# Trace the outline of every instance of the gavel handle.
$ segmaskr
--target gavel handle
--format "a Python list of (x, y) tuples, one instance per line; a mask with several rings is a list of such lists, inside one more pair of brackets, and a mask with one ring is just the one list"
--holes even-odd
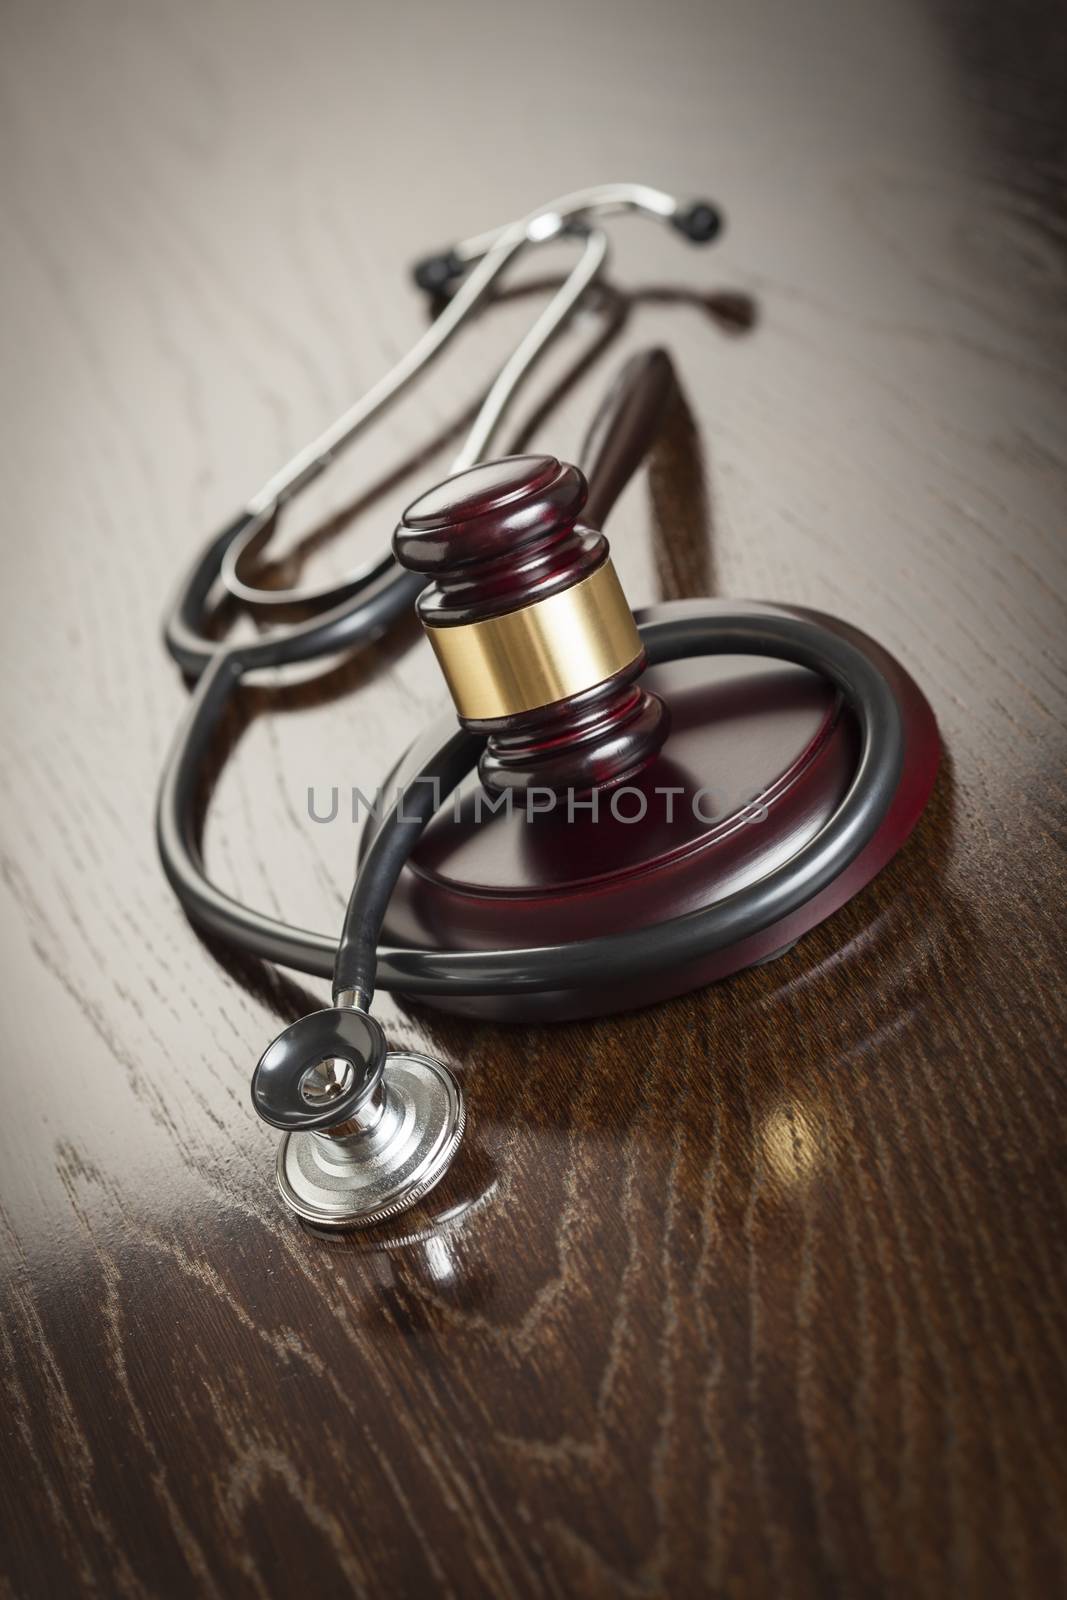
[(602, 527), (614, 504), (654, 443), (669, 405), (678, 388), (675, 369), (668, 353), (659, 347), (637, 353), (625, 363), (594, 416), (580, 453), (579, 464), (589, 484), (589, 495), (581, 520), (594, 528)]

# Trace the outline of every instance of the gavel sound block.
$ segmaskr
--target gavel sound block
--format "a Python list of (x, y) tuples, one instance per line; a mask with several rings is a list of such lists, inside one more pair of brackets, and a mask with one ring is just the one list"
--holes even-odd
[[(587, 488), (581, 472), (548, 456), (523, 456), (479, 466), (442, 483), (408, 507), (393, 543), (399, 561), (430, 579), (417, 607), (465, 727), (487, 737), (478, 772), (427, 828), (394, 893), (382, 940), (453, 949), (516, 948), (648, 926), (721, 898), (762, 876), (812, 837), (838, 806), (857, 768), (858, 732), (833, 685), (800, 667), (748, 657), (707, 657), (661, 665), (646, 672), (640, 636), (613, 569), (606, 538), (579, 522)], [(775, 957), (859, 891), (905, 841), (930, 794), (938, 755), (936, 727), (926, 700), (899, 663), (870, 639), (822, 614), (818, 620), (862, 644), (889, 678), (904, 707), (908, 751), (905, 773), (886, 823), (845, 873), (793, 916), (732, 947), (620, 989), (514, 996), (440, 996), (432, 1004), (465, 1015), (524, 1021), (599, 1015), (652, 1003)], [(454, 724), (450, 715), (427, 731), (388, 778), (387, 796), (412, 775)], [(637, 614), (639, 621), (698, 609), (703, 616), (737, 611), (737, 603), (709, 599), (656, 606)], [(745, 602), (744, 610), (782, 613), (790, 608)]]

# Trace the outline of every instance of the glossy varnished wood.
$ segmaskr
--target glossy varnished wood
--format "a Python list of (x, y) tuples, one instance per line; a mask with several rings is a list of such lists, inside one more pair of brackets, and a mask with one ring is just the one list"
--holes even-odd
[[(691, 5), (546, 7), (285, 5), (133, 6), (8, 5), (0, 63), (4, 734), (2, 785), (3, 1116), (0, 1131), (3, 1401), (0, 1568), (8, 1595), (1051, 1595), (1066, 1583), (1063, 993), (1061, 988), (1065, 313), (1063, 17), (1055, 5)], [(776, 964), (641, 1015), (541, 1029), (492, 1029), (384, 1003), (393, 1038), (454, 1062), (470, 1095), (470, 1140), (442, 1190), (393, 1237), (319, 1240), (282, 1215), (272, 1191), (273, 1136), (253, 1118), (247, 1079), (265, 1040), (323, 991), (204, 947), (179, 915), (155, 859), (150, 822), (157, 771), (186, 695), (157, 638), (167, 593), (200, 539), (407, 345), (425, 315), (402, 264), (577, 184), (630, 175), (721, 200), (731, 228), (708, 253), (635, 221), (618, 226), (609, 319), (583, 319), (515, 416), (515, 444), (573, 458), (607, 376), (633, 348), (667, 344), (684, 384), (651, 465), (609, 519), (615, 561), (634, 604), (709, 592), (775, 599), (840, 613), (888, 644), (931, 696), (948, 751), (930, 812), (904, 853), (857, 900)], [(311, 927), (340, 923), (356, 830), (308, 818), (307, 788), (373, 786), (445, 697), (414, 623), (367, 655), (244, 692), (205, 835), (212, 872), (244, 897)], [(544, 299), (511, 291), (427, 388), (394, 416), (279, 543), (308, 576), (340, 570), (387, 538), (404, 503), (435, 478), (492, 362)]]

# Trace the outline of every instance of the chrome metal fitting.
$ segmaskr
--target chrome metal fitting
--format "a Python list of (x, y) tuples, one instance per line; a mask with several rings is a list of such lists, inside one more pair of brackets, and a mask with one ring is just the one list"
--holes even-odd
[(432, 1058), (412, 1052), (388, 1052), (381, 1026), (363, 1011), (340, 1005), (302, 1017), (276, 1038), (258, 1062), (252, 1081), (252, 1102), (261, 1119), (284, 1131), (277, 1158), (277, 1181), (284, 1203), (305, 1221), (324, 1228), (369, 1227), (405, 1211), (433, 1188), (449, 1167), (464, 1133), (465, 1110), (460, 1086), (448, 1068)]

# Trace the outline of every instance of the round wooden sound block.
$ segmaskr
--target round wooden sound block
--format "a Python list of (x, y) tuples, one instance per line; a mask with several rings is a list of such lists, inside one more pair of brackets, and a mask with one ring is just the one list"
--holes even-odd
[[(525, 795), (488, 797), (473, 774), (432, 820), (397, 884), (381, 943), (467, 950), (559, 943), (653, 924), (717, 900), (762, 877), (811, 839), (840, 803), (856, 769), (859, 733), (832, 685), (805, 669), (772, 660), (723, 656), (668, 663), (648, 670), (641, 682), (667, 702), (672, 732), (660, 753), (630, 781), (611, 789), (562, 798), (537, 788)], [(417, 996), (419, 1002), (462, 1015), (512, 1021), (589, 1017), (640, 1007), (682, 993), (774, 957), (856, 894), (904, 843), (926, 805), (937, 769), (939, 746), (933, 712), (908, 673), (873, 640), (833, 618), (797, 609), (745, 602), (743, 610), (811, 616), (866, 650), (887, 676), (901, 702), (906, 730), (905, 766), (893, 805), (879, 832), (841, 877), (794, 915), (735, 946), (689, 964), (616, 986), (511, 996)], [(386, 787), (389, 799), (456, 724), (449, 712), (404, 757)], [(737, 601), (674, 602), (636, 613), (638, 622), (671, 616), (738, 612)]]

